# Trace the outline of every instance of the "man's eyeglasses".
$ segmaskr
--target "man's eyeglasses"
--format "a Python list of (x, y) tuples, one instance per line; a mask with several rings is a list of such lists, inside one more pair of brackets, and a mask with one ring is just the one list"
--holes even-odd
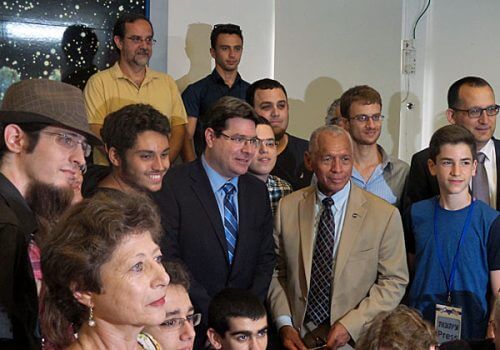
[(250, 138), (249, 138), (242, 136), (236, 135), (238, 136), (230, 136), (220, 131), (220, 135), (236, 144), (240, 146), (247, 145), (247, 144), (254, 147), (257, 147), (259, 143), (258, 139), (256, 137)]
[(189, 315), (184, 318), (173, 318), (165, 320), (164, 322), (160, 324), (160, 327), (170, 330), (174, 330), (180, 328), (187, 322), (193, 326), (196, 326), (200, 324), (201, 320), (201, 313), (194, 313), (196, 314)]
[(357, 115), (349, 119), (353, 119), (359, 122), (367, 122), (371, 119), (374, 122), (378, 122), (383, 120), (385, 116), (381, 115), (374, 115), (370, 116), (366, 115)]
[(50, 135), (55, 136), (54, 141), (59, 145), (68, 150), (72, 151), (76, 149), (77, 145), (81, 146), (84, 156), (87, 157), (90, 155), (92, 149), (90, 145), (86, 141), (82, 141), (78, 140), (72, 135), (61, 132), (61, 133), (42, 130), (39, 132)]
[(468, 113), (468, 117), (472, 119), (476, 119), (480, 117), (484, 110), (488, 116), (495, 116), (499, 113), (500, 109), (500, 105), (491, 105), (484, 108), (478, 107), (473, 107), (469, 109), (465, 110), (465, 109), (452, 108), (452, 110), (457, 111), (464, 112)]
[(131, 36), (125, 38), (131, 41), (135, 44), (140, 44), (143, 42), (150, 46), (154, 45), (156, 42), (156, 40), (151, 37), (142, 38), (139, 36)]
[(261, 139), (257, 138), (257, 144), (259, 147), (263, 145), (268, 148), (276, 148), (276, 147), (278, 144), (278, 142), (273, 139)]

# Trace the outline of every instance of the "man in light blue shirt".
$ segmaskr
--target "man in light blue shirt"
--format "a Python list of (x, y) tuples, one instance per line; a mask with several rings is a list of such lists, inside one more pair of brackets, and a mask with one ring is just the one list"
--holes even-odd
[(374, 89), (366, 85), (354, 87), (348, 90), (342, 95), (340, 105), (342, 115), (347, 117), (348, 127), (353, 141), (354, 153), (354, 164), (352, 172), (352, 180), (354, 184), (380, 197), (396, 207), (401, 208), (401, 199), (409, 170), (408, 164), (387, 154), (383, 148), (377, 142), (380, 136), (384, 117), (381, 113), (382, 101), (379, 93)]

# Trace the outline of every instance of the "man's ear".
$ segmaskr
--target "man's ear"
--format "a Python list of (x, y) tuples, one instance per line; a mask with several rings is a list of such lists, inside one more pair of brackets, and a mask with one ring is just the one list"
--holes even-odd
[(210, 343), (212, 347), (218, 350), (222, 349), (222, 339), (220, 335), (212, 328), (210, 326), (207, 331), (207, 336)]
[(427, 163), (428, 165), (429, 172), (430, 172), (432, 176), (436, 176), (437, 173), (435, 168), (436, 166), (436, 165), (432, 159), (428, 159)]
[(446, 111), (446, 115), (447, 119), (450, 124), (456, 124), (456, 121), (454, 115), (455, 115), (455, 111), (449, 108)]
[(120, 36), (116, 35), (113, 38), (113, 40), (115, 44), (118, 48), (120, 50), (122, 50), (123, 45), (122, 40), (122, 38)]
[(26, 134), (18, 125), (14, 124), (8, 124), (4, 129), (3, 136), (3, 140), (5, 144), (7, 149), (11, 152), (16, 153), (20, 153), (27, 147), (29, 143), (29, 139), (28, 139)]
[(210, 148), (213, 146), (213, 143), (216, 138), (215, 130), (211, 128), (207, 128), (205, 131), (205, 139), (207, 147)]
[(107, 154), (112, 165), (116, 167), (120, 167), (122, 162), (120, 156), (119, 156), (117, 151), (116, 148), (112, 147), (108, 150), (106, 145)]
[(213, 59), (215, 59), (216, 53), (215, 49), (211, 48), (210, 49), (210, 54)]

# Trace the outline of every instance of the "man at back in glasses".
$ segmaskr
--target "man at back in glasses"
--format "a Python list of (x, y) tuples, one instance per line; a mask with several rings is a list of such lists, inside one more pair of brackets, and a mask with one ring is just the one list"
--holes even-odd
[[(181, 96), (187, 111), (188, 119), (187, 135), (183, 150), (183, 156), (185, 160), (193, 160), (196, 156), (200, 156), (203, 150), (204, 129), (203, 124), (207, 123), (210, 116), (207, 113), (210, 107), (223, 96), (231, 96), (244, 99), (249, 83), (243, 80), (238, 73), (238, 68), (243, 50), (243, 39), (242, 32), (239, 26), (234, 24), (216, 24), (213, 29), (210, 38), (211, 43), (210, 54), (215, 59), (215, 69), (206, 77), (188, 86)], [(193, 150), (193, 141), (194, 143), (194, 153)]]
[[(495, 94), (490, 84), (482, 78), (469, 76), (458, 80), (451, 85), (448, 91), (448, 108), (446, 112), (447, 118), (450, 123), (460, 125), (469, 130), (474, 136), (476, 143), (478, 163), (476, 173), (471, 184), (472, 193), (475, 198), (483, 200), (493, 208), (500, 209), (500, 197), (498, 193), (498, 188), (500, 168), (500, 141), (493, 137), (496, 125), (496, 119), (499, 112), (499, 107), (495, 101)], [(438, 184), (435, 177), (431, 176), (427, 165), (429, 157), (429, 149), (427, 148), (415, 154), (412, 158), (405, 199), (405, 207), (414, 202), (432, 197), (439, 193)]]
[(354, 87), (346, 91), (341, 97), (340, 102), (341, 114), (346, 117), (348, 129), (353, 140), (353, 153), (354, 165), (352, 171), (352, 181), (360, 187), (380, 197), (395, 206), (399, 208), (409, 168), (408, 164), (387, 154), (381, 145), (377, 144), (382, 128), (383, 115), (381, 114), (382, 102), (380, 94), (370, 86), (364, 85)]
[[(85, 101), (90, 127), (95, 134), (99, 136), (105, 117), (111, 113), (127, 105), (141, 103), (150, 105), (168, 117), (171, 126), (170, 147), (169, 157), (172, 164), (175, 161), (181, 150), (185, 134), (185, 126), (187, 122), (186, 114), (182, 100), (176, 84), (172, 77), (162, 72), (156, 71), (148, 67), (155, 43), (153, 27), (148, 18), (140, 14), (127, 13), (120, 17), (114, 25), (113, 34), (114, 45), (120, 55), (118, 61), (110, 68), (97, 73), (90, 78), (84, 90)], [(107, 164), (104, 149), (100, 149), (94, 156), (95, 162), (99, 164)]]

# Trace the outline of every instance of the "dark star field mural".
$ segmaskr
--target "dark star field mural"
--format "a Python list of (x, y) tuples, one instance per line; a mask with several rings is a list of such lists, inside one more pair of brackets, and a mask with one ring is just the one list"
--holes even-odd
[(22, 79), (35, 78), (45, 78), (65, 81), (82, 89), (91, 74), (111, 66), (116, 59), (116, 53), (112, 43), (112, 31), (115, 20), (123, 13), (139, 13), (146, 14), (148, 5), (147, 0), (40, 0), (36, 1), (16, 0), (0, 0), (0, 102), (3, 98), (3, 94), (12, 83)]

